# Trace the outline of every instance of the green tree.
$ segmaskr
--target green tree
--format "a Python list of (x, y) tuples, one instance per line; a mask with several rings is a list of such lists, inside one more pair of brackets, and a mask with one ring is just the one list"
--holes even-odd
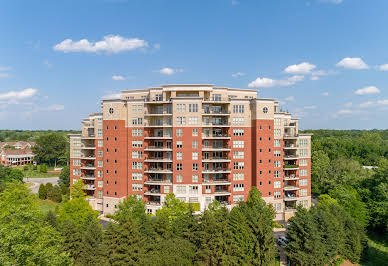
[(38, 196), (40, 199), (45, 200), (47, 198), (47, 194), (46, 187), (44, 184), (40, 184), (38, 192)]
[(57, 223), (57, 218), (55, 212), (54, 212), (51, 210), (49, 210), (46, 214), (46, 215), (44, 219), (48, 224), (54, 227), (56, 227)]
[(64, 166), (61, 171), (58, 182), (60, 186), (69, 187), (70, 185), (70, 167), (68, 166)]
[(320, 194), (326, 192), (327, 190), (328, 183), (330, 182), (328, 173), (330, 165), (330, 160), (328, 156), (324, 151), (320, 150), (313, 150), (311, 159), (312, 161), (311, 167), (312, 191), (313, 194)]
[(45, 184), (46, 194), (47, 195), (46, 198), (50, 200), (52, 200), (53, 194), (53, 187), (52, 183), (49, 182)]
[(41, 164), (39, 168), (39, 172), (43, 173), (47, 173), (47, 168), (46, 164)]
[(78, 179), (71, 187), (71, 196), (73, 199), (78, 198), (86, 198), (85, 185), (83, 181), (84, 180)]
[(189, 211), (189, 207), (183, 202), (181, 200), (177, 199), (173, 193), (169, 193), (166, 197), (163, 207), (159, 210), (157, 212), (157, 216), (162, 216), (167, 218), (168, 222), (172, 223), (174, 220), (183, 215)]
[(114, 214), (112, 218), (117, 221), (119, 222), (123, 222), (128, 219), (128, 217), (137, 222), (143, 221), (147, 215), (145, 211), (146, 211), (145, 203), (142, 199), (138, 199), (136, 195), (131, 195), (125, 200), (119, 204), (117, 210)]
[(33, 152), (36, 154), (35, 159), (40, 163), (46, 163), (56, 166), (58, 160), (66, 153), (67, 147), (67, 139), (63, 135), (56, 133), (45, 134), (41, 136), (36, 140), (36, 144), (33, 148)]
[(7, 183), (5, 190), (0, 195), (0, 265), (68, 265), (72, 263), (67, 253), (61, 251), (62, 239), (56, 230), (50, 225), (44, 222), (43, 215), (38, 206), (38, 201), (36, 197), (25, 185), (20, 182), (15, 181), (11, 183)]
[(74, 198), (66, 202), (61, 205), (58, 212), (58, 216), (57, 220), (59, 225), (63, 224), (66, 220), (73, 221), (75, 225), (76, 224), (84, 224), (86, 220), (87, 220), (89, 216), (95, 217), (97, 220), (98, 212), (94, 210), (93, 210), (89, 203), (88, 202), (85, 198)]
[(62, 192), (59, 186), (57, 185), (55, 185), (52, 189), (51, 196), (51, 200), (58, 203), (62, 202)]

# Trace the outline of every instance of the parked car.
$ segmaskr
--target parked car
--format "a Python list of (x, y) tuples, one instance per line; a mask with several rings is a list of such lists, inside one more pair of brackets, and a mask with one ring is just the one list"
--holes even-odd
[(286, 237), (284, 236), (282, 236), (277, 239), (277, 243), (281, 246), (284, 246), (288, 244), (288, 241)]

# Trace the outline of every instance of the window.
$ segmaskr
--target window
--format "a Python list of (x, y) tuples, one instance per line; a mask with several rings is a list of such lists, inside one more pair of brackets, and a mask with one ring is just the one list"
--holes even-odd
[(143, 105), (132, 105), (132, 113), (139, 113), (143, 112)]
[(103, 167), (103, 161), (102, 160), (98, 160), (98, 167)]
[(268, 113), (268, 108), (266, 107), (263, 108), (263, 113)]
[(274, 153), (275, 158), (276, 157), (280, 157), (281, 155), (281, 151), (279, 150), (275, 150)]
[(179, 183), (183, 182), (183, 176), (181, 175), (177, 175), (176, 178), (176, 182)]
[(78, 159), (74, 159), (73, 161), (73, 165), (76, 166), (80, 166), (80, 160)]
[(274, 184), (274, 188), (281, 188), (281, 181), (275, 181)]
[(189, 117), (189, 125), (197, 125), (198, 123), (198, 117)]
[(142, 173), (132, 173), (132, 180), (142, 180)]
[(306, 149), (299, 149), (299, 156), (302, 157), (307, 157), (308, 155), (308, 150)]
[(198, 160), (198, 152), (192, 152), (192, 160)]
[(234, 162), (234, 169), (244, 169), (244, 162)]
[(308, 190), (306, 189), (300, 189), (299, 192), (299, 196), (307, 196), (308, 192)]
[(186, 123), (186, 117), (177, 117), (176, 119), (176, 123), (179, 125), (185, 125)]
[(274, 140), (274, 147), (281, 147), (281, 140)]
[(143, 187), (143, 185), (141, 184), (132, 184), (132, 191), (142, 191)]
[(97, 186), (100, 188), (104, 187), (103, 186), (103, 181), (98, 181)]
[(139, 170), (143, 168), (142, 163), (143, 162), (132, 162), (132, 169), (139, 169)]
[(176, 144), (177, 149), (178, 148), (182, 148), (183, 146), (182, 141), (177, 141)]
[(186, 104), (177, 104), (177, 112), (186, 112)]
[(244, 113), (244, 105), (233, 105), (233, 113)]
[(233, 117), (232, 123), (235, 125), (244, 125), (244, 118), (242, 117), (235, 117), (234, 119)]
[(194, 129), (192, 129), (192, 136), (198, 136), (198, 129), (196, 128)]
[(274, 121), (275, 126), (281, 126), (281, 119), (279, 118), (275, 118)]
[(104, 151), (100, 150), (98, 152), (98, 157), (103, 157), (103, 152)]
[(192, 175), (192, 181), (193, 183), (197, 183), (198, 181), (198, 175)]
[(198, 141), (194, 140), (193, 142), (192, 140), (192, 147), (193, 149), (197, 149), (198, 147)]
[(80, 176), (81, 174), (81, 173), (80, 169), (73, 169), (73, 176)]
[(109, 113), (112, 114), (114, 113), (114, 109), (113, 108), (109, 108)]
[(141, 159), (143, 154), (143, 152), (141, 151), (132, 151), (132, 159)]
[(98, 196), (96, 197), (102, 198), (103, 196), (103, 191), (98, 191)]
[(233, 136), (244, 136), (244, 129), (233, 129)]
[(240, 181), (244, 180), (244, 173), (234, 173), (233, 176), (233, 181)]
[(307, 186), (308, 184), (308, 179), (300, 179), (299, 182), (299, 186)]
[(169, 192), (170, 194), (170, 186), (164, 186), (164, 193), (168, 194)]
[(143, 134), (143, 129), (132, 129), (132, 136), (142, 136)]
[(98, 176), (98, 177), (102, 178), (103, 176), (103, 171), (102, 170), (98, 170), (97, 174)]
[(221, 101), (221, 94), (213, 94), (212, 97), (212, 101)]
[(281, 172), (276, 170), (275, 172), (274, 170), (274, 177), (276, 178), (280, 178), (281, 176)]
[(274, 194), (274, 198), (280, 198), (281, 196), (281, 192), (279, 191), (275, 191)]
[(274, 135), (278, 137), (281, 136), (281, 129), (275, 129), (274, 131)]
[(281, 167), (281, 161), (277, 160), (275, 160), (274, 163), (274, 167), (277, 168)]
[(183, 132), (181, 128), (177, 129), (176, 130), (176, 136), (182, 136), (183, 134)]
[(198, 187), (199, 186), (189, 186), (189, 193), (192, 194), (198, 194), (198, 190), (199, 192)]
[(141, 148), (142, 146), (142, 141), (132, 141), (132, 147), (135, 148)]
[(134, 118), (136, 119), (132, 119), (132, 125), (141, 125), (143, 123), (143, 119), (141, 118)]
[(299, 146), (302, 147), (308, 147), (308, 139), (300, 139), (299, 142)]
[(244, 141), (233, 141), (233, 148), (244, 148)]
[(98, 147), (103, 147), (103, 140), (98, 140)]
[(244, 184), (233, 184), (233, 191), (235, 192), (239, 192), (244, 191)]
[(303, 200), (299, 202), (300, 204), (303, 208), (307, 208), (308, 206), (308, 200)]
[(300, 160), (299, 161), (299, 166), (307, 166), (308, 165), (308, 161), (306, 159), (302, 159)]
[(189, 104), (189, 112), (198, 112), (198, 104)]
[(197, 163), (193, 163), (192, 166), (192, 170), (197, 171), (198, 169), (198, 164)]
[(177, 152), (176, 155), (176, 159), (178, 160), (182, 160), (182, 152)]
[(275, 211), (279, 212), (280, 210), (281, 212), (281, 207), (282, 207), (281, 203), (275, 203), (274, 206)]
[(156, 94), (155, 97), (156, 101), (163, 101), (163, 94)]
[(233, 195), (233, 201), (236, 202), (244, 201), (244, 195)]
[(182, 171), (182, 163), (178, 163), (177, 166), (177, 171)]
[(244, 152), (242, 151), (234, 151), (233, 154), (233, 159), (244, 159)]
[(307, 169), (303, 169), (299, 170), (299, 176), (307, 176), (308, 174)]

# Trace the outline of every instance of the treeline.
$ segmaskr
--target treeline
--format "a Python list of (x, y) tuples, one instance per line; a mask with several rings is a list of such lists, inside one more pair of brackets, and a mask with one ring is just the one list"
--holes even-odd
[(0, 195), (0, 265), (153, 265), (274, 265), (277, 254), (273, 236), (273, 222), (274, 212), (261, 198), (260, 192), (256, 189), (251, 189), (247, 203), (241, 203), (230, 211), (215, 201), (202, 215), (195, 215), (190, 207), (176, 198), (173, 194), (169, 194), (163, 207), (155, 216), (146, 215), (145, 203), (134, 196), (130, 197), (118, 206), (118, 211), (111, 217), (114, 221), (104, 230), (97, 217), (97, 212), (92, 209), (87, 201), (82, 182), (76, 182), (72, 187), (72, 199), (65, 202), (60, 206), (57, 215), (51, 212), (44, 216), (37, 207), (37, 199), (19, 180), (7, 184), (5, 189)]
[(26, 141), (36, 141), (40, 136), (47, 135), (52, 133), (56, 133), (60, 134), (64, 136), (67, 136), (67, 134), (75, 134), (80, 133), (79, 131), (71, 130), (35, 130), (37, 131), (29, 130), (0, 130), (0, 142), (5, 142)]

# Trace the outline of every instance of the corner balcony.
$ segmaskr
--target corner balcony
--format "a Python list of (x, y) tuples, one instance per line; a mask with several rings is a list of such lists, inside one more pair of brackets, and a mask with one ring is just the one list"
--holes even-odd
[(298, 145), (294, 144), (287, 144), (289, 145), (284, 145), (283, 148), (285, 150), (293, 150), (298, 149)]
[(81, 179), (86, 180), (94, 180), (97, 178), (95, 176), (91, 175), (87, 175), (85, 176), (81, 176)]
[(81, 156), (81, 159), (84, 160), (94, 160), (97, 158), (93, 156)]
[(285, 186), (284, 189), (284, 191), (294, 191), (299, 190), (299, 187), (293, 186)]
[(79, 168), (82, 170), (95, 170), (96, 168), (94, 165), (90, 164), (82, 166)]
[(287, 180), (285, 181), (290, 180), (290, 181), (293, 180), (299, 180), (299, 177), (295, 175), (286, 175), (285, 177), (284, 175), (284, 180)]
[(152, 168), (145, 170), (144, 173), (164, 173), (171, 174), (173, 173), (172, 169), (155, 168), (154, 168)]
[(284, 201), (297, 201), (298, 199), (299, 198), (295, 195), (291, 195), (293, 196), (286, 196), (284, 197)]
[(93, 192), (96, 188), (95, 185), (87, 185), (89, 184), (85, 185), (85, 189), (88, 190), (92, 190)]
[(148, 158), (143, 161), (145, 162), (172, 162), (172, 158), (168, 158), (148, 157)]
[(151, 196), (161, 196), (161, 190), (159, 189), (153, 188), (148, 191), (144, 193), (144, 195)]
[(285, 170), (298, 170), (299, 169), (299, 165), (289, 165), (285, 164), (283, 168)]
[(145, 148), (144, 147), (144, 151), (172, 151), (172, 148), (163, 147), (155, 146), (149, 146)]
[(92, 150), (96, 149), (96, 147), (91, 145), (90, 146), (88, 145), (89, 146), (83, 145), (85, 146), (81, 146), (81, 149), (88, 150)]
[(231, 139), (231, 137), (227, 134), (213, 134), (207, 135), (203, 134), (202, 137), (202, 139)]
[(81, 136), (81, 139), (86, 140), (92, 140), (96, 139), (96, 136), (93, 134), (89, 134), (86, 136)]
[(287, 160), (296, 160), (300, 157), (296, 154), (291, 154), (287, 155), (284, 155), (284, 158), (282, 159)]
[(219, 168), (215, 169), (212, 169), (202, 170), (202, 173), (205, 174), (211, 174), (226, 173), (231, 173), (231, 170), (227, 168)]
[(206, 147), (202, 148), (202, 151), (231, 151), (231, 149), (227, 147)]
[(208, 163), (217, 162), (226, 162), (224, 163), (232, 162), (230, 161), (232, 160), (227, 157), (212, 157), (214, 158), (202, 159), (202, 162), (210, 162)]
[(283, 135), (283, 139), (298, 139), (298, 135), (296, 134), (292, 134), (286, 133)]

